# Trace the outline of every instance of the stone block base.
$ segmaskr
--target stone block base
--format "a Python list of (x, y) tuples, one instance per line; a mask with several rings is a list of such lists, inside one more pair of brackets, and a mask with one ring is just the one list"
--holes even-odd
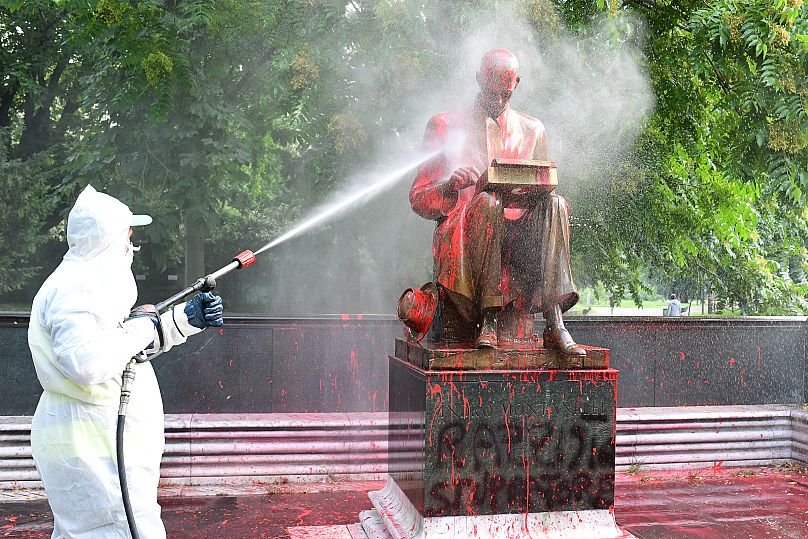
[(534, 539), (628, 539), (636, 537), (615, 524), (614, 511), (604, 510), (564, 511), (535, 513), (440, 517), (422, 517), (391, 478), (383, 490), (368, 493), (376, 511), (364, 511), (360, 516), (360, 523), (368, 539), (519, 539), (527, 537)]
[(395, 356), (424, 370), (546, 369), (604, 369), (609, 367), (609, 349), (582, 345), (587, 352), (586, 356), (567, 356), (552, 349), (544, 348), (541, 340), (511, 343), (493, 348), (474, 348), (472, 342), (467, 345), (437, 343), (426, 339), (418, 343), (396, 338)]
[(426, 371), (397, 358), (390, 358), (390, 427), (388, 449), (397, 458), (389, 461), (389, 473), (424, 517), (437, 517), (535, 513), (562, 511), (608, 510), (613, 504), (615, 437), (614, 423), (618, 372), (611, 369), (588, 370)]

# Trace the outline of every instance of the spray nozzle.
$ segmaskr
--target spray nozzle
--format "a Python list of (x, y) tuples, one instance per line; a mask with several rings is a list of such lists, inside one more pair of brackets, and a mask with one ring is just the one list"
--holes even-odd
[(250, 250), (246, 250), (235, 256), (233, 260), (237, 262), (239, 269), (252, 265), (256, 259), (256, 255)]

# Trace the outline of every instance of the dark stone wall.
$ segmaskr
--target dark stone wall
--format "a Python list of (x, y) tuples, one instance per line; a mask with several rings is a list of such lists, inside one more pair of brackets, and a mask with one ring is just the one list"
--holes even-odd
[(402, 335), (399, 327), (389, 319), (363, 317), (360, 321), (355, 315), (345, 321), (340, 318), (300, 319), (228, 319), (225, 326), (217, 331), (208, 330), (192, 338), (184, 345), (173, 349), (153, 362), (162, 390), (166, 413), (293, 412), (346, 412), (387, 410), (387, 355), (392, 352), (395, 337)]
[[(390, 316), (344, 315), (313, 318), (243, 317), (228, 318), (220, 331), (208, 330), (154, 361), (167, 413), (291, 412), (387, 411), (388, 355), (393, 353), (394, 338), (402, 334), (400, 323)], [(571, 317), (566, 324), (578, 342), (611, 348), (611, 366), (620, 371), (618, 403), (620, 407), (725, 404), (806, 403), (806, 320), (802, 318), (740, 318), (722, 319), (638, 317)], [(41, 392), (27, 345), (27, 315), (0, 315), (0, 415), (32, 415)]]
[(805, 403), (806, 345), (806, 322), (804, 318), (786, 317), (706, 319), (701, 318), (623, 317), (580, 317), (567, 324), (577, 341), (611, 349), (611, 366), (620, 371), (618, 406), (669, 406), (725, 404)]

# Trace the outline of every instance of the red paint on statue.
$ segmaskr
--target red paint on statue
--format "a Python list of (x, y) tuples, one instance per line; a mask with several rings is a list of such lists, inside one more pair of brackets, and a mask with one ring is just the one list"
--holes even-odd
[(435, 399), (434, 410), (433, 415), (430, 421), (429, 436), (429, 441), (430, 445), (434, 445), (433, 439), (434, 425), (437, 418), (442, 413), (443, 397), (441, 385), (437, 383), (430, 387), (430, 397)]

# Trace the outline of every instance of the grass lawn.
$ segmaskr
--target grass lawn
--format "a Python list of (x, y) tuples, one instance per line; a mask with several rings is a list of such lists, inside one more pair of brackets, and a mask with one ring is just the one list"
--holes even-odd
[[(634, 316), (661, 316), (668, 305), (668, 299), (644, 300), (641, 308), (636, 307), (631, 299), (626, 299), (612, 310), (606, 300), (594, 300), (588, 306), (581, 301), (568, 312), (569, 315), (597, 315)], [(707, 304), (704, 305), (704, 314), (702, 314), (702, 302), (693, 301), (689, 305), (685, 302), (682, 306), (683, 311), (682, 316), (726, 317), (741, 316), (740, 311), (725, 310), (718, 313), (707, 313)]]

